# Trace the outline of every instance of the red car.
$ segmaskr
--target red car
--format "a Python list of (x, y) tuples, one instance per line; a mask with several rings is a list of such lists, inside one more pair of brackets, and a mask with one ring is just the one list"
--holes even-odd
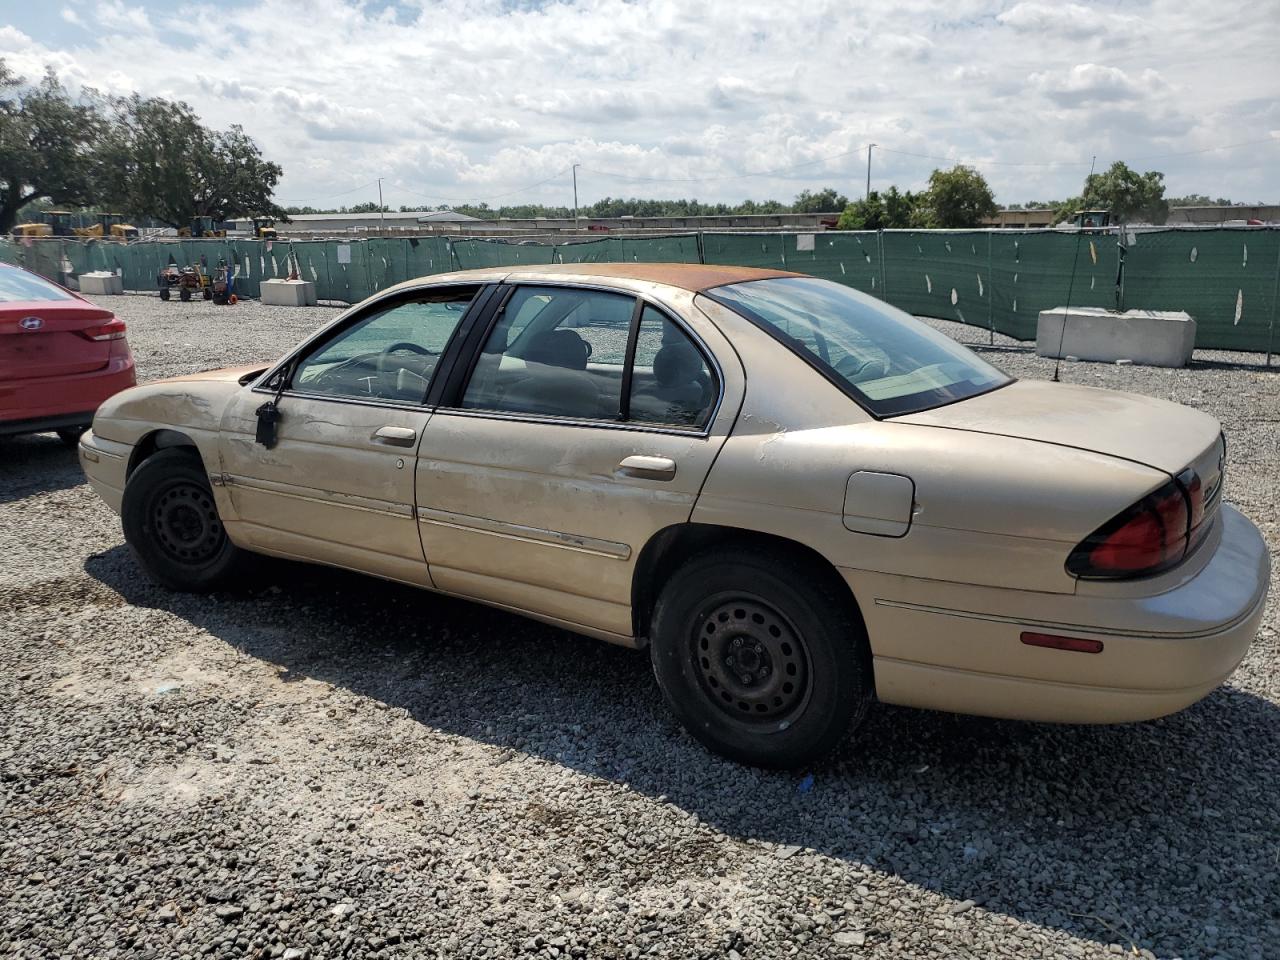
[(18, 267), (0, 263), (0, 435), (54, 431), (66, 443), (73, 446), (90, 423), (100, 402), (136, 383), (134, 361), (125, 337), (125, 324), (111, 312), (54, 283)]

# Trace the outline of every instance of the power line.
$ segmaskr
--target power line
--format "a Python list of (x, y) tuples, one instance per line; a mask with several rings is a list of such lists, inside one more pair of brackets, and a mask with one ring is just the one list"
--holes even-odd
[[(650, 177), (625, 174), (588, 167), (581, 167), (584, 171), (600, 176), (632, 183), (705, 183), (733, 181), (778, 175), (860, 154), (866, 145), (860, 145), (849, 150), (783, 167), (730, 175), (702, 177)], [(925, 154), (877, 145), (883, 152), (920, 159), (972, 166), (976, 168), (995, 166), (1043, 168), (1092, 166), (1092, 161), (1005, 161), (993, 160), (971, 161), (949, 156)], [(546, 178), (502, 193), (481, 197), (474, 196), (462, 198), (423, 193), (398, 182), (393, 182), (397, 188), (425, 200), (457, 204), (495, 201), (527, 192), (566, 176), (572, 168), (565, 168)], [(1255, 145), (1280, 143), (1280, 138), (1265, 137), (1257, 139), (1213, 146), (1192, 150), (1127, 158), (1127, 162), (1134, 163), (1197, 155)], [(375, 180), (344, 191), (307, 201), (285, 200), (281, 203), (305, 204), (347, 195), (374, 186)]]
[(454, 198), (422, 193), (397, 182), (393, 183), (396, 187), (423, 199), (453, 203), (464, 203), (485, 202), (501, 199), (525, 192), (559, 179), (569, 173), (568, 167), (542, 180), (499, 194), (483, 197)]
[(282, 200), (281, 203), (306, 204), (331, 199), (338, 197), (347, 195), (373, 186), (377, 184), (378, 180), (374, 180), (365, 184), (337, 193), (322, 197), (314, 198), (307, 200)]
[(771, 170), (749, 172), (741, 174), (707, 177), (662, 178), (640, 177), (583, 167), (587, 171), (596, 175), (634, 182), (677, 183), (692, 183), (730, 181), (758, 177), (773, 176), (801, 168), (829, 162), (856, 154), (860, 154), (864, 147), (860, 145), (852, 149), (841, 153)]
[[(1077, 166), (1082, 167), (1091, 166), (1092, 161), (1066, 161), (1026, 162), (993, 160), (969, 161), (947, 156), (931, 155), (882, 147), (882, 151), (909, 157), (969, 165), (975, 167), (990, 166), (1038, 167)], [(1127, 158), (1126, 162), (1134, 163), (1194, 155), (1266, 143), (1280, 143), (1280, 138), (1266, 137), (1258, 139), (1214, 146), (1193, 150)]]

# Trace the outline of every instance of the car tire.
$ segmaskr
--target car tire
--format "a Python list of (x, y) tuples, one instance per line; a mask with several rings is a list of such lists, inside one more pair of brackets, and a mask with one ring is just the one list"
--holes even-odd
[(875, 694), (869, 651), (862, 620), (833, 573), (804, 558), (741, 550), (713, 550), (691, 558), (669, 578), (654, 607), (650, 651), (654, 673), (668, 706), (688, 731), (712, 751), (747, 765), (782, 769), (803, 767), (832, 751), (863, 718)]
[(169, 589), (186, 592), (208, 592), (232, 585), (247, 556), (229, 540), (218, 514), (209, 480), (199, 453), (188, 446), (163, 449), (140, 464), (126, 482), (121, 513), (124, 536), (138, 562), (152, 579)]
[(67, 427), (56, 430), (56, 434), (64, 445), (72, 449), (76, 449), (82, 436), (88, 428), (87, 426), (77, 426), (73, 427)]

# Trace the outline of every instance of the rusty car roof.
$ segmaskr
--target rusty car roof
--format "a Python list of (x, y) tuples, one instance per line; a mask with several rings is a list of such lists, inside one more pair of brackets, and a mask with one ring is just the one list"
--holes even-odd
[(533, 264), (509, 268), (508, 279), (517, 279), (524, 275), (561, 274), (580, 276), (593, 276), (636, 280), (663, 284), (696, 292), (725, 284), (777, 277), (800, 276), (795, 272), (761, 268), (720, 265), (680, 263), (622, 263), (583, 263)]

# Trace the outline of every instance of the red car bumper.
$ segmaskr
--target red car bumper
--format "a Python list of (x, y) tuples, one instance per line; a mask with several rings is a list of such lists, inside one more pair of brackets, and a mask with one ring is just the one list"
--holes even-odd
[(88, 373), (39, 379), (29, 379), (0, 384), (0, 435), (28, 433), (90, 425), (97, 407), (109, 397), (136, 384), (135, 366), (129, 349), (116, 347), (106, 367)]

